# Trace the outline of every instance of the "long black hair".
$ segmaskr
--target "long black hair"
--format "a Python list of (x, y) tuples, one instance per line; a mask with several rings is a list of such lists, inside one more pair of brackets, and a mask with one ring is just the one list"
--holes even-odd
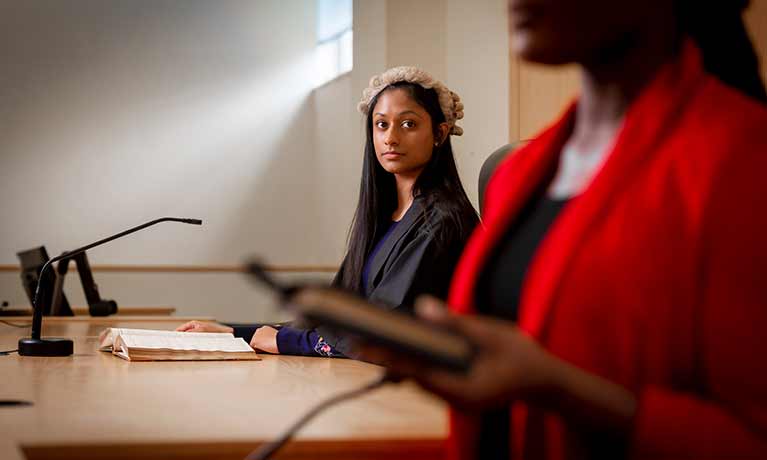
[(750, 0), (676, 0), (676, 15), (680, 29), (694, 40), (700, 48), (702, 52), (705, 69), (728, 85), (767, 105), (767, 94), (759, 72), (759, 61), (749, 37), (742, 16)]
[[(366, 138), (358, 202), (349, 233), (347, 253), (342, 274), (342, 287), (362, 293), (361, 281), (364, 264), (377, 239), (391, 221), (391, 216), (397, 208), (397, 193), (394, 175), (384, 170), (378, 161), (373, 142), (373, 111), (381, 94), (394, 88), (405, 90), (413, 100), (425, 110), (431, 118), (435, 141), (439, 140), (439, 125), (447, 120), (440, 107), (437, 92), (409, 82), (397, 82), (388, 86), (371, 100), (366, 118)], [(436, 240), (438, 244), (444, 244), (450, 239), (446, 232), (456, 232), (465, 237), (471, 229), (467, 224), (477, 217), (461, 183), (454, 159), (452, 147), (449, 136), (433, 148), (431, 158), (414, 183), (412, 192), (414, 197), (419, 197), (424, 200), (424, 210), (437, 213), (444, 219), (445, 225), (441, 225)]]

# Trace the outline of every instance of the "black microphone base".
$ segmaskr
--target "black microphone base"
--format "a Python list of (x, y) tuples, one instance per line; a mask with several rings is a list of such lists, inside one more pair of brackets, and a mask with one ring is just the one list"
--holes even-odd
[(24, 356), (39, 356), (44, 357), (65, 356), (69, 356), (73, 354), (73, 341), (68, 339), (56, 338), (40, 339), (24, 338), (19, 340), (18, 345), (18, 354)]

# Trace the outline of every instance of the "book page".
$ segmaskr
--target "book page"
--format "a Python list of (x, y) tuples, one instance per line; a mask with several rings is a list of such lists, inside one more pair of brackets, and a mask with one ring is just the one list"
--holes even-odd
[(207, 336), (202, 333), (179, 333), (181, 336), (173, 335), (143, 335), (121, 334), (116, 343), (116, 347), (122, 348), (123, 346), (128, 348), (155, 349), (201, 351), (236, 352), (256, 352), (241, 338), (234, 338), (229, 334), (217, 337), (207, 334)]
[(233, 334), (229, 333), (197, 332), (183, 332), (163, 330), (142, 329), (120, 328), (107, 328), (100, 334), (100, 350), (110, 350), (116, 337), (122, 335), (145, 336), (151, 336), (174, 337), (193, 335), (207, 337), (214, 337), (233, 338)]

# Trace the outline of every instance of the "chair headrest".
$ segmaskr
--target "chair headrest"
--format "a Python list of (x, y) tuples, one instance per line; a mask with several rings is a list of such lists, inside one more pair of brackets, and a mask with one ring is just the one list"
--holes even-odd
[(485, 190), (490, 179), (500, 163), (513, 151), (522, 145), (523, 141), (520, 141), (503, 145), (490, 154), (483, 163), (480, 171), (478, 183), (478, 193), (480, 209), (480, 214), (482, 214), (484, 209), (484, 198)]

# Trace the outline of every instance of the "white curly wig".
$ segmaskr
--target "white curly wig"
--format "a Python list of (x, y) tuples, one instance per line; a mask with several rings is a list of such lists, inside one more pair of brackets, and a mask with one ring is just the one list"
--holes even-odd
[(457, 120), (463, 119), (464, 113), (464, 107), (458, 95), (450, 90), (441, 82), (435, 79), (428, 73), (418, 68), (410, 66), (401, 66), (389, 69), (382, 73), (371, 78), (369, 85), (363, 92), (362, 98), (358, 105), (358, 110), (364, 114), (368, 113), (371, 101), (381, 92), (389, 86), (398, 82), (407, 82), (417, 84), (427, 89), (432, 88), (436, 91), (441, 109), (450, 128), (449, 134), (459, 136), (463, 134), (463, 129), (456, 125)]

